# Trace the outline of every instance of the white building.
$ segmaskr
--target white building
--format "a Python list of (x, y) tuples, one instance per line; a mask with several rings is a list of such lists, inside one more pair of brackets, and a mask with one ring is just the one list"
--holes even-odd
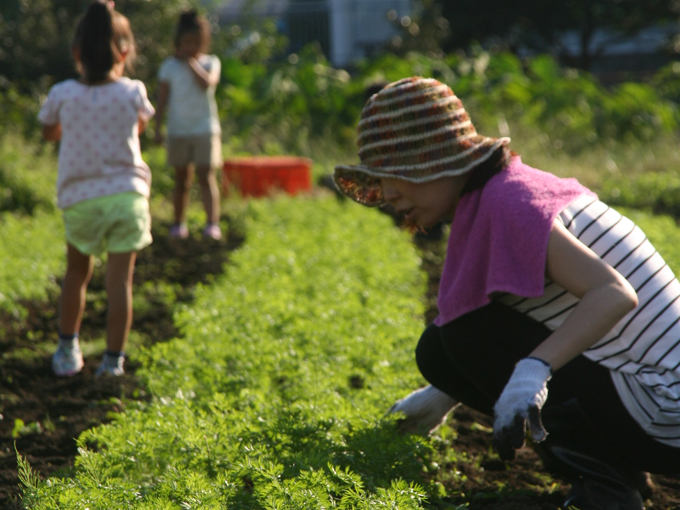
[[(253, 13), (260, 16), (266, 16), (278, 19), (281, 31), (290, 38), (292, 50), (295, 50), (307, 43), (317, 41), (334, 66), (342, 67), (361, 57), (368, 56), (388, 42), (399, 32), (396, 26), (401, 19), (411, 13), (410, 0), (261, 0), (252, 6)], [(237, 20), (248, 0), (227, 0), (219, 10), (221, 21)]]

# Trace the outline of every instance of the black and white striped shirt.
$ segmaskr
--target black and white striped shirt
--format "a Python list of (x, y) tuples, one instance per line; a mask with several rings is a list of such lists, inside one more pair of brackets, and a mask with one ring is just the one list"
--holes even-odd
[[(640, 229), (630, 220), (592, 196), (581, 195), (557, 216), (572, 234), (626, 278), (638, 294), (639, 305), (624, 317), (608, 334), (583, 354), (587, 357), (610, 369), (613, 381), (625, 407), (646, 432), (660, 442), (680, 448), (680, 284), (671, 270)], [(536, 298), (524, 298), (509, 294), (502, 295), (496, 299), (528, 315), (553, 330), (560, 326), (578, 302), (577, 298), (552, 281), (546, 279), (544, 295)]]

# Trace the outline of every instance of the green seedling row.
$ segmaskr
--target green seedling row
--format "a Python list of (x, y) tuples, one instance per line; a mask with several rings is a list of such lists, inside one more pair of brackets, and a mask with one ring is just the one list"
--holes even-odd
[(26, 312), (19, 303), (26, 300), (43, 301), (59, 290), (54, 276), (62, 274), (65, 268), (65, 235), (61, 216), (53, 212), (38, 212), (33, 216), (20, 216), (6, 212), (0, 214), (0, 310), (11, 313), (19, 317)]
[(352, 204), (339, 204), (333, 199), (286, 199), (251, 203), (246, 242), (217, 281), (196, 291), (196, 300), (175, 313), (183, 336), (142, 353), (144, 368), (140, 372), (152, 396), (151, 402), (132, 404), (110, 424), (85, 432), (79, 439), (80, 451), (73, 476), (38, 481), (24, 465), (25, 501), (30, 508), (164, 508), (320, 509), (325, 508), (422, 508), (433, 487), (423, 481), (424, 461), (433, 451), (425, 439), (397, 434), (393, 416), (385, 416), (393, 401), (424, 383), (415, 368), (413, 350), (422, 327), (424, 280), (417, 255), (405, 234), (394, 229), (390, 218)]
[[(79, 437), (79, 453), (73, 473), (41, 481), (18, 451), (26, 508), (89, 508), (190, 509), (194, 508), (301, 509), (449, 508), (439, 479), (455, 484), (451, 473), (432, 472), (431, 465), (472, 461), (456, 457), (455, 447), (440, 453), (430, 439), (397, 434), (394, 416), (385, 414), (395, 399), (424, 384), (415, 366), (412, 352), (422, 327), (424, 280), (417, 255), (405, 234), (394, 229), (389, 218), (355, 205), (328, 199), (281, 199), (274, 201), (252, 201), (249, 206), (246, 244), (235, 253), (224, 274), (211, 285), (198, 287), (194, 303), (177, 308), (175, 319), (182, 336), (143, 351), (140, 374), (152, 398), (147, 402), (132, 402), (108, 424), (91, 430)], [(620, 210), (640, 225), (675, 270), (680, 266), (680, 232), (673, 219), (624, 208)]]

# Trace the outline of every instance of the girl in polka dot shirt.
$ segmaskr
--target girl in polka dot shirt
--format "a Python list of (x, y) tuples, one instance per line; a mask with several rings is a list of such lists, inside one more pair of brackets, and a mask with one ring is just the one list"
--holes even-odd
[(108, 255), (106, 282), (108, 301), (107, 349), (95, 375), (122, 375), (125, 348), (132, 320), (132, 282), (136, 253), (151, 243), (149, 204), (151, 171), (142, 159), (138, 136), (154, 113), (142, 82), (122, 76), (126, 67), (134, 58), (134, 39), (127, 18), (115, 11), (113, 2), (93, 1), (77, 24), (71, 51), (81, 78), (59, 83), (52, 88), (39, 114), (45, 140), (60, 140), (58, 180), (57, 184), (58, 206), (63, 212), (67, 242), (67, 266), (60, 302), (59, 345), (52, 359), (53, 371), (60, 376), (70, 376), (80, 372), (84, 364), (78, 338), (85, 302), (86, 289), (92, 274), (94, 256), (106, 251)]

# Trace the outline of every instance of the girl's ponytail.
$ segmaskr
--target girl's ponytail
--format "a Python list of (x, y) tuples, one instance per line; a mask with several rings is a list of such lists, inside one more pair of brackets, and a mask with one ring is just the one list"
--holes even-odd
[(117, 53), (113, 40), (113, 29), (112, 12), (106, 4), (96, 1), (91, 3), (85, 13), (78, 22), (73, 45), (78, 48), (85, 81), (89, 83), (95, 83), (106, 79), (116, 60), (114, 51)]
[(123, 58), (123, 54), (127, 55), (126, 64), (130, 64), (134, 56), (134, 39), (127, 18), (113, 10), (113, 2), (96, 0), (91, 3), (77, 24), (73, 44), (79, 51), (83, 77), (87, 83), (94, 83), (105, 81), (114, 65)]

